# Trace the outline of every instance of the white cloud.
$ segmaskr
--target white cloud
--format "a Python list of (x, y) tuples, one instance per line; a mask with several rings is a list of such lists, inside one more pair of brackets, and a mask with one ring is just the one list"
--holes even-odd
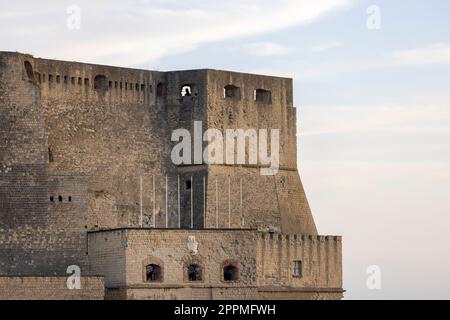
[(244, 51), (248, 53), (249, 54), (261, 57), (277, 55), (282, 55), (288, 53), (292, 51), (291, 49), (283, 45), (275, 43), (269, 42), (260, 42), (256, 43), (253, 43), (247, 44), (243, 46)]
[[(120, 2), (78, 0), (77, 4), (81, 7), (81, 30), (72, 32), (66, 28), (66, 7), (74, 3), (67, 1), (44, 0), (37, 2), (27, 2), (25, 6), (22, 1), (8, 2), (3, 4), (0, 22), (0, 41), (3, 45), (2, 50), (29, 52), (39, 56), (71, 60), (78, 60), (108, 64), (132, 65), (144, 63), (166, 56), (189, 51), (205, 43), (261, 34), (316, 20), (324, 14), (350, 6), (358, 0), (284, 0), (280, 1), (258, 0), (239, 0), (202, 2), (190, 0), (181, 1), (139, 0)], [(275, 52), (281, 50), (275, 46), (271, 50)], [(271, 49), (266, 47), (268, 53)]]
[(435, 44), (425, 48), (396, 51), (394, 54), (396, 61), (402, 64), (411, 65), (418, 65), (441, 64), (450, 64), (450, 45), (443, 43)]

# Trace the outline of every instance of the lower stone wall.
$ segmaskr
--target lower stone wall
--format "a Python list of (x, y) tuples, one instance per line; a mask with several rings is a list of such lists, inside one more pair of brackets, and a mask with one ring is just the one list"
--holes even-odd
[(69, 290), (67, 287), (67, 277), (23, 277), (19, 276), (15, 277), (0, 277), (0, 300), (104, 300), (104, 282), (103, 277), (81, 277), (81, 289), (77, 290)]
[(332, 290), (328, 290), (312, 289), (310, 290), (306, 289), (302, 290), (296, 289), (291, 288), (291, 289), (282, 290), (278, 288), (273, 290), (261, 288), (258, 292), (258, 299), (263, 300), (339, 300), (343, 299), (344, 295), (344, 291), (340, 289)]
[(172, 287), (148, 288), (131, 288), (109, 289), (106, 290), (106, 299), (117, 300), (115, 299), (140, 300), (254, 300), (258, 298), (257, 287), (241, 287), (237, 288), (223, 287), (185, 287), (181, 286), (177, 287)]

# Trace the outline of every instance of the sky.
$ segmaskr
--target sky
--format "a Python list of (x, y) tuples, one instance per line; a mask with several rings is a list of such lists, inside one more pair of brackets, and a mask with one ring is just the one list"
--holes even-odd
[[(122, 1), (118, 4), (108, 1), (10, 1), (0, 0), (0, 50), (25, 52), (41, 57), (159, 70), (210, 68), (292, 77), (294, 81), (294, 100), (298, 115), (299, 169), (320, 234), (343, 235), (344, 286), (347, 299), (450, 299), (450, 293), (450, 182), (450, 4), (448, 0), (409, 1), (391, 0), (286, 0), (276, 1), (258, 0), (198, 1), (188, 0)], [(366, 284), (373, 275), (367, 273), (369, 266), (377, 266), (377, 288)]]

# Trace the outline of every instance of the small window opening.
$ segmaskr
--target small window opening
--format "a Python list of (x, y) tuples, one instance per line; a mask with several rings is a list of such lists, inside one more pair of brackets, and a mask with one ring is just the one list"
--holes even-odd
[(56, 77), (56, 81), (59, 85), (60, 81), (60, 77), (58, 74)]
[(63, 201), (63, 197), (60, 195), (59, 194), (58, 201), (61, 202)]
[(233, 85), (228, 85), (224, 87), (224, 98), (227, 99), (235, 99), (239, 100), (240, 98), (240, 88)]
[(67, 84), (68, 82), (68, 77), (66, 76), (64, 76), (64, 84)]
[(70, 196), (68, 196), (68, 202), (72, 202), (72, 197)]
[(141, 91), (145, 91), (145, 84), (141, 84)]
[(119, 88), (118, 87), (118, 82), (116, 81), (115, 80), (114, 85), (115, 89)]
[(229, 266), (225, 266), (223, 270), (224, 276), (224, 281), (237, 281), (238, 279), (238, 268), (232, 265), (227, 265)]
[(146, 280), (149, 281), (160, 281), (162, 277), (161, 267), (155, 264), (151, 264), (147, 266), (146, 267)]
[(52, 196), (50, 196), (50, 202), (54, 202), (54, 197)]
[(80, 76), (78, 79), (78, 85), (80, 85), (81, 87), (82, 83), (82, 79)]
[(302, 277), (302, 261), (294, 261), (294, 271), (293, 276), (296, 277)]
[(109, 88), (113, 88), (113, 82), (111, 81), (109, 81), (108, 86)]
[(105, 75), (96, 75), (94, 79), (94, 90), (101, 91), (107, 91), (108, 89), (108, 81)]
[(259, 102), (266, 103), (270, 104), (272, 99), (271, 98), (271, 92), (267, 90), (261, 89), (256, 89), (254, 92), (254, 101)]
[(85, 78), (84, 81), (85, 86), (89, 86), (89, 79), (87, 78)]
[(135, 86), (135, 90), (138, 91), (139, 91), (139, 84), (136, 83)]
[(202, 269), (199, 265), (193, 264), (188, 266), (188, 277), (189, 281), (202, 281)]
[(158, 82), (157, 89), (157, 96), (160, 97), (164, 97), (166, 94), (166, 88), (164, 83), (160, 82), (159, 84)]
[(29, 79), (30, 80), (34, 80), (34, 75), (33, 68), (30, 62), (29, 61), (25, 61), (24, 64), (25, 70), (27, 75)]
[(74, 85), (75, 85), (75, 77), (71, 77), (71, 84)]
[(184, 97), (188, 97), (192, 95), (192, 86), (188, 85), (184, 85), (181, 90), (181, 96)]
[(192, 181), (190, 180), (186, 180), (186, 190), (191, 190), (192, 188)]
[(53, 162), (54, 160), (53, 153), (51, 149), (50, 148), (49, 146), (48, 151), (49, 162)]

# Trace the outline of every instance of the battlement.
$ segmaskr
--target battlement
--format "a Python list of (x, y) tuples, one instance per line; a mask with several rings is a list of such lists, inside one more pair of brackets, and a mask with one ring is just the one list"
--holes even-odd
[[(175, 71), (157, 71), (118, 67), (36, 58), (30, 55), (11, 52), (0, 52), (0, 56), (11, 58), (18, 58), (23, 61), (23, 70), (19, 70), (23, 80), (31, 81), (40, 87), (44, 99), (75, 99), (114, 102), (155, 103), (159, 101), (175, 104), (181, 104), (211, 90), (210, 84), (214, 84), (221, 77), (224, 81), (214, 94), (232, 104), (241, 101), (251, 102), (257, 105), (268, 105), (273, 104), (280, 94), (287, 97), (287, 106), (292, 108), (292, 88), (285, 92), (280, 92), (287, 82), (291, 88), (292, 79), (279, 77), (235, 72), (211, 69), (206, 69)], [(190, 98), (186, 99), (186, 89), (188, 89)]]
[(275, 235), (263, 233), (258, 242), (257, 258), (260, 262), (257, 273), (260, 275), (258, 285), (265, 288), (266, 292), (277, 291), (276, 288), (282, 287), (321, 288), (342, 288), (342, 237), (338, 236), (306, 235), (289, 235), (283, 234)]

